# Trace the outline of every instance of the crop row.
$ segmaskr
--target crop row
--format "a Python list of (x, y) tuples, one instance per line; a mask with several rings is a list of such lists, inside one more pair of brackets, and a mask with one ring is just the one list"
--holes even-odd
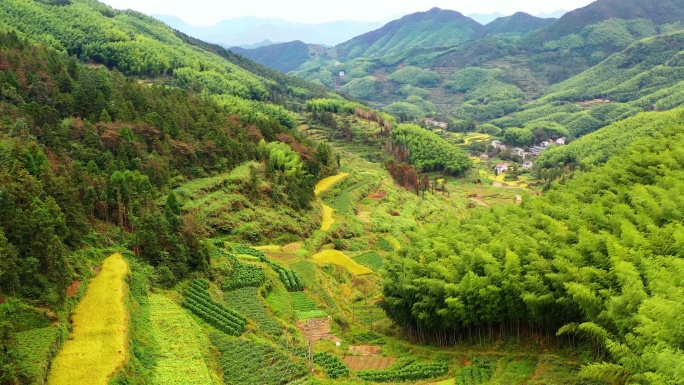
[(239, 254), (253, 256), (259, 258), (260, 261), (267, 264), (277, 272), (281, 281), (282, 281), (288, 291), (295, 292), (304, 290), (304, 286), (299, 276), (293, 271), (285, 268), (268, 259), (263, 252), (247, 246), (238, 245), (234, 247), (235, 252)]
[(335, 379), (341, 377), (349, 377), (349, 368), (339, 357), (326, 352), (314, 353), (314, 363), (321, 366), (325, 372), (331, 379)]
[(439, 377), (447, 374), (448, 370), (448, 366), (444, 363), (433, 363), (431, 364), (412, 364), (406, 367), (399, 369), (377, 370), (370, 370), (358, 372), (357, 377), (366, 381), (379, 382), (406, 381), (413, 381)]
[(225, 293), (224, 298), (226, 302), (231, 308), (240, 312), (257, 323), (260, 330), (273, 335), (281, 335), (283, 328), (282, 324), (270, 315), (258, 294), (258, 289), (253, 287), (246, 287)]
[[(349, 368), (339, 357), (327, 352), (319, 352), (314, 354), (314, 363), (322, 367), (326, 374), (332, 379), (336, 379), (340, 377), (349, 377)], [(292, 352), (297, 356), (304, 358), (308, 358), (309, 353), (307, 349), (298, 347), (292, 349)]]
[(233, 264), (233, 272), (231, 278), (222, 282), (222, 289), (228, 291), (248, 287), (259, 287), (265, 282), (265, 274), (263, 269), (259, 266), (248, 264), (243, 264), (236, 260)]
[(205, 286), (201, 281), (195, 280), (186, 292), (187, 297), (183, 304), (188, 309), (211, 325), (227, 334), (237, 336), (241, 335), (245, 330), (247, 322), (245, 318), (238, 313), (226, 308), (209, 297), (208, 291), (204, 288)]

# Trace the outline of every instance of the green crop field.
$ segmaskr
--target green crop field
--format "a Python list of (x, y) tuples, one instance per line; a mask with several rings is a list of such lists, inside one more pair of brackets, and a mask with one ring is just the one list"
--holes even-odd
[(152, 329), (152, 334), (158, 346), (158, 353), (157, 362), (153, 377), (153, 383), (158, 385), (171, 384), (175, 385), (206, 384), (220, 384), (216, 374), (211, 372), (207, 363), (209, 340), (202, 330), (187, 312), (172, 300), (160, 294), (149, 294), (150, 318)]

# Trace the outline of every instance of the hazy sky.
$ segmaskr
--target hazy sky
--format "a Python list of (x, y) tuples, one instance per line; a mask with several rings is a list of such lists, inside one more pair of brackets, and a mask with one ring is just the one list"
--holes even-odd
[(464, 14), (479, 13), (492, 13), (499, 12), (506, 15), (521, 11), (533, 14), (546, 13), (561, 9), (572, 10), (590, 4), (594, 0), (349, 0), (343, 1), (299, 0), (122, 0), (99, 0), (117, 9), (132, 9), (148, 14), (163, 14), (175, 16), (192, 25), (210, 25), (222, 20), (246, 16), (271, 17), (306, 23), (318, 23), (336, 20), (352, 20), (385, 21), (404, 15), (437, 7), (459, 11)]

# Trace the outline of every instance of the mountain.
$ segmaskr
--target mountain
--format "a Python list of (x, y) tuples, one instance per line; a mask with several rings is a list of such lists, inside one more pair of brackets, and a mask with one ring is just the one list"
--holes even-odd
[(309, 50), (309, 46), (301, 41), (294, 41), (292, 42), (276, 44), (250, 49), (246, 49), (238, 47), (232, 47), (230, 50), (257, 62), (278, 70), (285, 73), (296, 69), (310, 59)]
[(557, 40), (565, 36), (580, 33), (585, 27), (612, 19), (621, 19), (625, 20), (646, 19), (657, 25), (669, 24), (680, 22), (684, 19), (684, 0), (655, 0), (635, 1), (613, 0), (597, 0), (589, 5), (565, 14), (554, 23), (539, 31), (530, 38), (530, 42), (541, 44), (548, 41)]
[(244, 44), (239, 46), (239, 48), (246, 49), (254, 49), (263, 47), (275, 44), (279, 44), (277, 42), (275, 43), (267, 39), (253, 44)]
[(507, 17), (500, 17), (485, 25), (484, 30), (484, 35), (512, 34), (514, 33), (521, 34), (537, 30), (542, 28), (554, 22), (557, 19), (549, 18), (540, 18), (521, 12), (519, 12)]
[(293, 41), (300, 40), (310, 44), (334, 45), (350, 39), (380, 26), (382, 23), (358, 21), (336, 21), (327, 23), (313, 24), (298, 23), (281, 19), (267, 18), (245, 17), (221, 21), (211, 26), (203, 27), (191, 26), (176, 17), (164, 15), (154, 15), (154, 17), (166, 23), (173, 28), (199, 39), (229, 47), (236, 46), (249, 45), (267, 40), (274, 41)]
[(483, 27), (475, 21), (455, 11), (434, 8), (428, 11), (411, 14), (391, 22), (376, 30), (363, 34), (336, 46), (337, 56), (339, 60), (347, 60), (363, 56), (372, 57), (379, 57), (394, 53), (400, 53), (412, 49), (423, 49), (455, 45), (476, 38), (481, 32)]

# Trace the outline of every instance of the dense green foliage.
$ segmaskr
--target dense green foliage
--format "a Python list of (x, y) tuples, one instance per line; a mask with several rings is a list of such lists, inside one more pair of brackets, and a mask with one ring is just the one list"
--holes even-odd
[(359, 99), (369, 100), (373, 98), (377, 93), (376, 84), (377, 86), (377, 81), (375, 77), (371, 76), (367, 76), (365, 77), (353, 79), (343, 86), (340, 91), (354, 98)]
[(224, 383), (228, 385), (257, 384), (264, 384), (285, 385), (305, 375), (306, 371), (303, 364), (294, 362), (284, 353), (274, 347), (261, 343), (243, 339), (230, 338), (214, 332), (210, 337), (211, 342), (218, 350), (220, 354), (219, 360), (224, 376)]
[(391, 132), (391, 138), (393, 143), (397, 146), (403, 146), (408, 149), (410, 162), (418, 168), (424, 171), (443, 171), (450, 174), (457, 174), (463, 171), (472, 164), (465, 152), (451, 145), (435, 134), (416, 125), (405, 124), (399, 126)]
[(637, 383), (676, 383), (683, 375), (681, 365), (665, 364), (683, 361), (681, 328), (671, 325), (682, 325), (682, 255), (679, 241), (682, 230), (682, 168), (684, 136), (678, 127), (667, 127), (653, 137), (636, 140), (624, 151), (590, 173), (576, 173), (573, 179), (552, 188), (543, 196), (530, 198), (520, 206), (503, 206), (475, 211), (470, 217), (457, 224), (439, 224), (424, 234), (414, 236), (412, 246), (386, 265), (385, 296), (383, 306), (390, 317), (420, 338), (439, 335), (448, 339), (467, 338), (472, 331), (499, 325), (512, 331), (533, 327), (558, 331), (560, 336), (574, 334), (589, 340), (598, 352), (615, 364), (587, 366), (582, 373), (589, 378), (604, 378), (614, 372)]
[(413, 66), (404, 66), (388, 76), (388, 79), (399, 84), (426, 87), (434, 86), (439, 80), (439, 76), (428, 70), (426, 70)]
[(634, 117), (620, 121), (583, 137), (566, 146), (557, 147), (544, 152), (537, 158), (536, 163), (539, 167), (548, 168), (571, 165), (583, 170), (589, 169), (595, 166), (604, 164), (612, 156), (619, 154), (634, 141), (646, 136), (652, 136), (662, 132), (667, 128), (683, 127), (684, 119), (681, 108), (673, 111), (664, 113), (642, 113)]
[(245, 318), (240, 314), (230, 309), (211, 299), (208, 292), (209, 282), (201, 279), (195, 279), (186, 292), (187, 299), (182, 303), (185, 307), (217, 329), (227, 334), (235, 336), (239, 336), (245, 331), (247, 322)]

